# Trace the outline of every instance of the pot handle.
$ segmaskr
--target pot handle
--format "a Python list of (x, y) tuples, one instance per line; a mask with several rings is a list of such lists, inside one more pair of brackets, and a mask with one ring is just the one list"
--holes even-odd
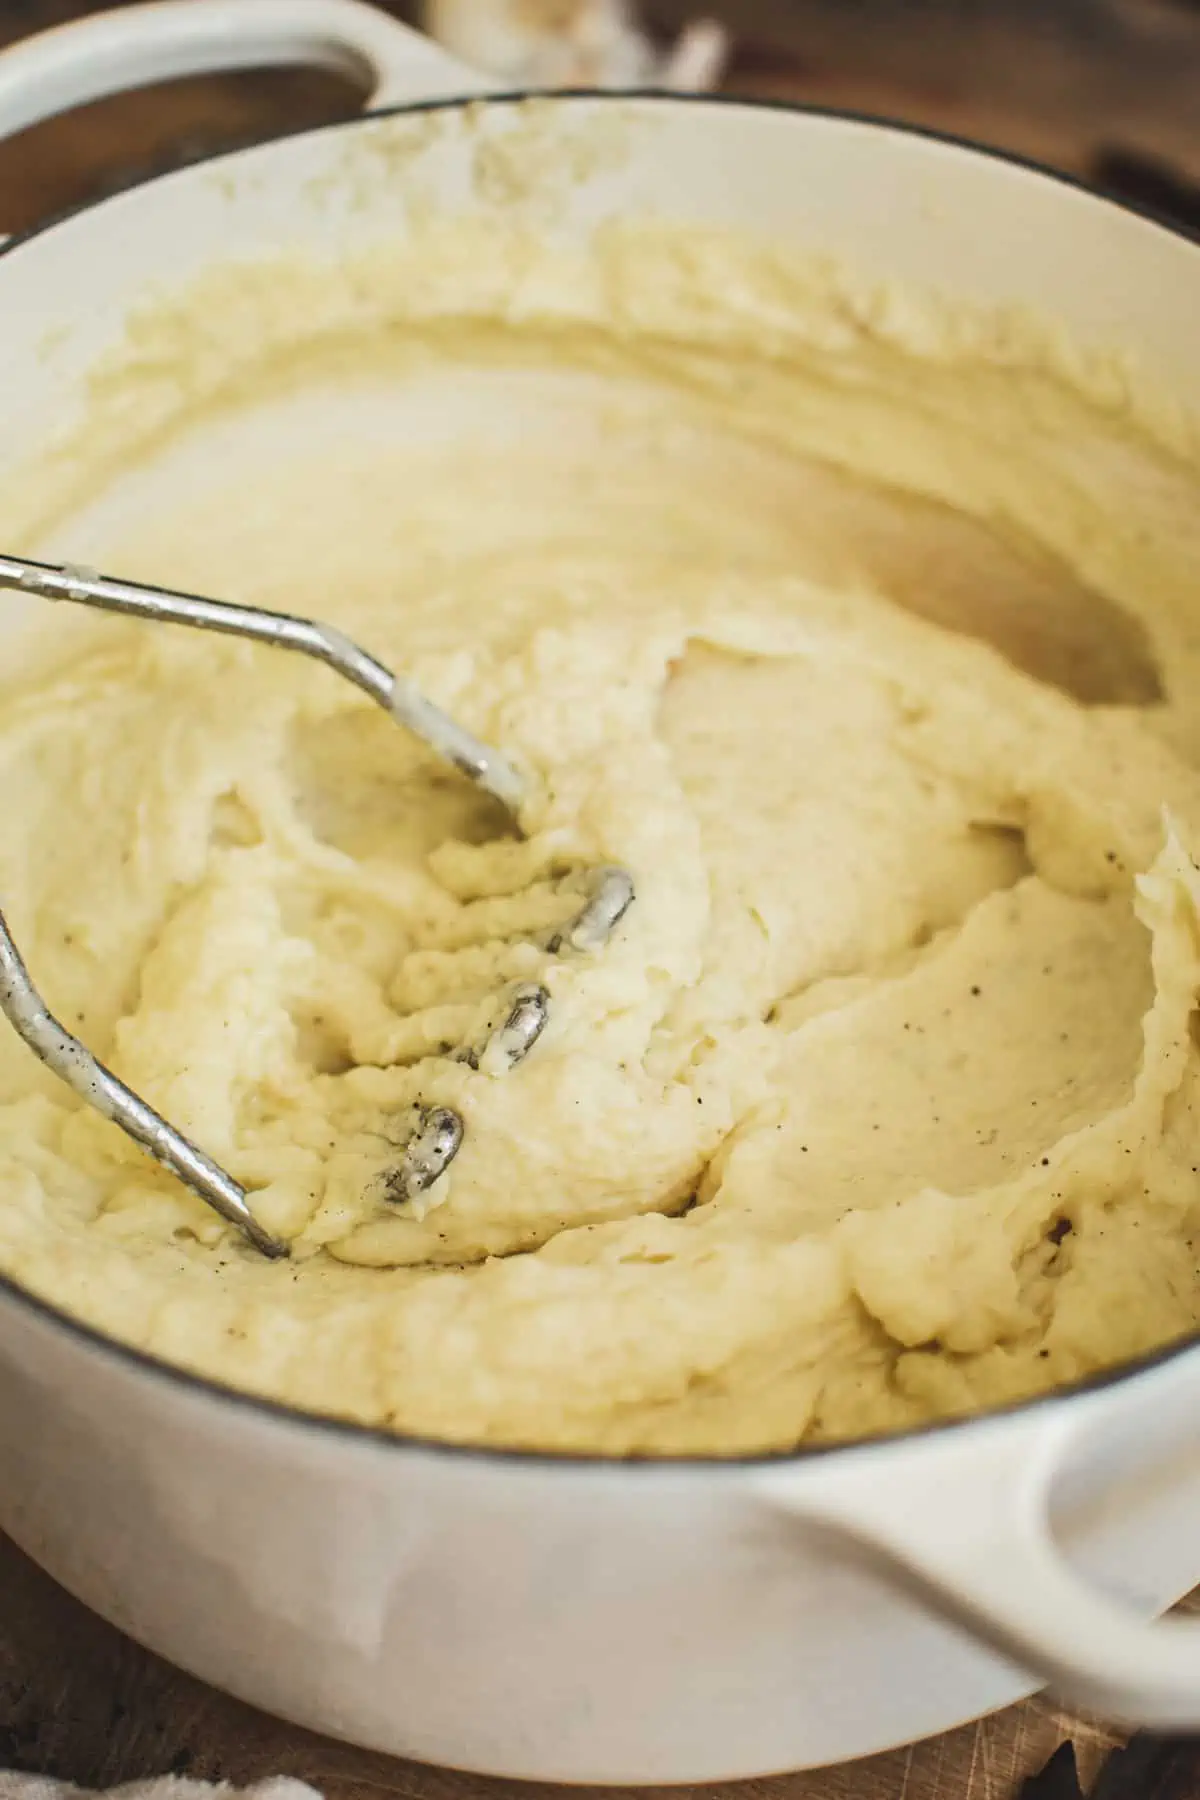
[[(1052, 1522), (1052, 1498), (1089, 1439), (1087, 1425), (1112, 1426), (1102, 1392), (1035, 1407), (1020, 1420), (989, 1420), (885, 1447), (856, 1451), (760, 1477), (758, 1487), (775, 1505), (846, 1540), (931, 1609), (1053, 1688), (1064, 1701), (1125, 1725), (1168, 1732), (1200, 1730), (1200, 1619), (1173, 1617), (1155, 1620), (1101, 1591), (1073, 1566), (1056, 1540)], [(1190, 1427), (1183, 1434), (1196, 1442), (1195, 1363), (1190, 1367)], [(1120, 1385), (1141, 1388), (1144, 1376)]]
[(0, 140), (64, 111), (111, 94), (160, 81), (227, 70), (295, 64), (325, 68), (360, 80), (368, 90), (367, 109), (495, 91), (494, 85), (447, 55), (429, 40), (361, 0), (153, 0), (80, 19), (20, 41), (0, 53)]

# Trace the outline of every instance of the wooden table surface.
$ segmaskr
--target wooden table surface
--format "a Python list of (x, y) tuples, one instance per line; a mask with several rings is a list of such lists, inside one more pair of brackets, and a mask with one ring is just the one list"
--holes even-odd
[[(723, 13), (743, 40), (733, 86), (902, 117), (1008, 147), (1158, 201), (1183, 221), (1200, 223), (1200, 13), (1194, 0), (976, 0), (975, 6), (928, 0), (730, 0), (702, 10)], [(518, 1784), (457, 1776), (349, 1749), (263, 1717), (173, 1670), (95, 1619), (0, 1538), (0, 1767), (37, 1771), (100, 1787), (167, 1771), (245, 1783), (281, 1772), (307, 1779), (333, 1800), (463, 1800), (469, 1795), (537, 1793)], [(18, 229), (157, 167), (295, 126), (351, 115), (358, 97), (335, 77), (271, 71), (252, 76), (209, 78), (100, 103), (0, 147), (0, 230)], [(1117, 1737), (1040, 1699), (916, 1747), (837, 1769), (697, 1793), (750, 1795), (752, 1800), (1013, 1800), (1058, 1749), (1058, 1762), (1029, 1789), (1030, 1800), (1076, 1800), (1078, 1789), (1061, 1746), (1073, 1743), (1084, 1791), (1100, 1778), (1100, 1800), (1200, 1800), (1200, 1758), (1191, 1749), (1140, 1744), (1113, 1761)], [(71, 0), (0, 0), (0, 42), (88, 8)], [(666, 24), (697, 10), (690, 0), (650, 0), (648, 11)]]

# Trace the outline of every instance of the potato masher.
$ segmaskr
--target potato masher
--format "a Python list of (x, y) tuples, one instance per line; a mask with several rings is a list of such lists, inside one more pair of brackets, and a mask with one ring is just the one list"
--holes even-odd
[[(362, 689), (382, 708), (515, 816), (527, 790), (525, 780), (506, 757), (474, 737), (402, 676), (395, 674), (337, 629), (312, 620), (109, 578), (77, 566), (56, 566), (0, 555), (0, 586), (159, 622), (175, 623), (257, 640), (314, 657)], [(113, 1121), (268, 1257), (286, 1256), (288, 1247), (258, 1223), (238, 1182), (130, 1089), (52, 1016), (36, 989), (0, 911), (0, 1009), (33, 1052), (97, 1112)], [(386, 1183), (389, 1200), (408, 1201), (428, 1189), (448, 1167), (463, 1142), (462, 1118), (448, 1107), (419, 1107), (410, 1134)], [(626, 870), (610, 866), (594, 872), (590, 897), (579, 913), (546, 943), (548, 952), (601, 948), (634, 899), (633, 882)], [(486, 1045), (490, 1066), (513, 1067), (527, 1055), (546, 1026), (550, 999), (544, 986), (524, 982), (512, 990), (506, 1014)], [(465, 1048), (459, 1058), (478, 1066), (482, 1052)]]

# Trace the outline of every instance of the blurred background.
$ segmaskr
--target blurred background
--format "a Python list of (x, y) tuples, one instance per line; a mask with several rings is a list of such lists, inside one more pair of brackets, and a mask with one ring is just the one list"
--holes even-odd
[[(1032, 157), (1200, 231), (1200, 0), (717, 0), (704, 8), (729, 28), (735, 50), (723, 86), (730, 93), (806, 101), (914, 122)], [(284, 70), (186, 81), (108, 100), (37, 128), (0, 147), (0, 231), (17, 230), (155, 171), (291, 129), (351, 115), (359, 98), (340, 78)], [(77, 0), (0, 0), (0, 43), (97, 9)], [(694, 0), (645, 0), (640, 17), (652, 32), (669, 36), (697, 10)], [(403, 0), (389, 0), (390, 11), (412, 17)]]

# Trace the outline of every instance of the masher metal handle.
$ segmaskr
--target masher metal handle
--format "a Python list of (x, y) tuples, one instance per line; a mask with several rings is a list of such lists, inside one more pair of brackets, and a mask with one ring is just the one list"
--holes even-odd
[(338, 630), (310, 619), (106, 577), (76, 565), (58, 566), (0, 555), (0, 587), (33, 593), (47, 599), (76, 602), (120, 614), (240, 636), (309, 656), (330, 666), (371, 696), (384, 710), (511, 811), (516, 811), (525, 795), (525, 782), (507, 759), (467, 731), (402, 676), (398, 676)]
[[(0, 586), (154, 621), (175, 623), (244, 637), (305, 654), (327, 664), (371, 696), (389, 714), (513, 812), (526, 792), (523, 780), (507, 759), (472, 735), (427, 698), (336, 629), (311, 620), (101, 576), (90, 570), (0, 555)], [(271, 1257), (287, 1255), (287, 1246), (268, 1233), (255, 1218), (240, 1184), (130, 1089), (54, 1018), (37, 990), (0, 911), (0, 1009), (33, 1052), (93, 1108), (120, 1127), (226, 1220), (238, 1226), (256, 1249)], [(447, 1166), (461, 1139), (461, 1123), (452, 1115), (458, 1127), (453, 1142), (443, 1130), (437, 1157), (424, 1156), (413, 1187), (428, 1186)]]
[(253, 1246), (271, 1259), (288, 1255), (288, 1246), (268, 1233), (253, 1216), (242, 1187), (208, 1156), (123, 1083), (52, 1016), (34, 986), (4, 918), (0, 912), (0, 1008), (35, 1054), (97, 1112), (114, 1122), (226, 1220), (239, 1227)]

